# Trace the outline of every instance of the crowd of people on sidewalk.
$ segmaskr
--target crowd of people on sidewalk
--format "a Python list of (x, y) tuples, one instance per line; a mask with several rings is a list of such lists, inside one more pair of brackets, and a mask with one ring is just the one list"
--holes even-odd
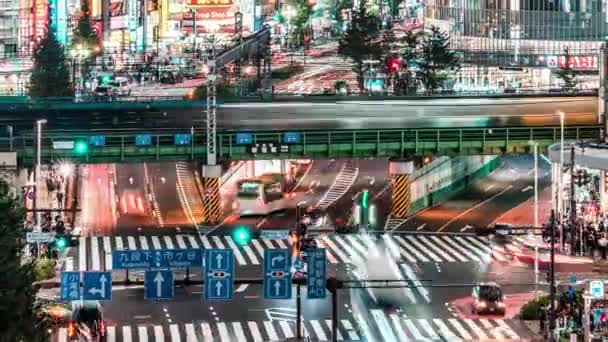
[[(563, 292), (560, 296), (555, 309), (555, 334), (560, 337), (568, 338), (572, 334), (582, 335), (583, 319), (584, 309), (582, 300), (573, 287), (570, 286), (567, 291)], [(549, 308), (541, 304), (539, 314), (541, 335), (546, 339), (548, 338), (549, 330)]]

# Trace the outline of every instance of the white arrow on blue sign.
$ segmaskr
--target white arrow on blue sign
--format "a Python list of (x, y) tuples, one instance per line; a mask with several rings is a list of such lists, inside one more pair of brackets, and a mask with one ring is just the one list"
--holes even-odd
[(234, 283), (234, 255), (232, 249), (209, 249), (205, 251), (205, 289), (204, 294), (206, 300), (232, 300)]
[(145, 299), (169, 299), (174, 297), (174, 275), (173, 271), (169, 270), (146, 270), (144, 277), (144, 288)]
[(83, 272), (83, 300), (110, 300), (112, 296), (112, 281), (111, 272)]
[(291, 264), (290, 249), (266, 249), (264, 252), (264, 297), (267, 299), (290, 299), (292, 295), (291, 276)]

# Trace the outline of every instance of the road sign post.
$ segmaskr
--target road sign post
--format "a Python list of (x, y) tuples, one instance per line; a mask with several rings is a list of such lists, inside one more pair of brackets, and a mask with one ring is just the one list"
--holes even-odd
[(326, 296), (326, 253), (325, 249), (318, 248), (307, 250), (309, 260), (308, 265), (307, 290), (309, 300), (310, 299), (324, 299)]
[(290, 249), (266, 249), (264, 252), (264, 297), (267, 299), (291, 299), (291, 264)]
[(232, 300), (234, 283), (234, 255), (232, 249), (208, 249), (205, 253), (205, 290), (204, 292), (206, 300)]
[(111, 272), (83, 272), (83, 294), (82, 298), (85, 300), (111, 300), (112, 294), (112, 281)]
[(174, 297), (174, 275), (173, 271), (169, 270), (146, 270), (144, 275), (145, 299), (155, 300), (162, 299), (169, 299)]
[(61, 272), (61, 285), (60, 294), (61, 300), (68, 301), (80, 300), (80, 272)]

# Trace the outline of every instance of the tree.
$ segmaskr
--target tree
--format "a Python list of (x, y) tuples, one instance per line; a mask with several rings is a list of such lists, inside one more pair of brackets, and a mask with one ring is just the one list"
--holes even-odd
[(365, 60), (372, 59), (377, 60), (381, 58), (382, 54), (382, 44), (376, 41), (379, 31), (380, 25), (380, 21), (377, 17), (373, 16), (368, 13), (365, 1), (360, 1), (358, 10), (352, 13), (352, 19), (348, 28), (343, 34), (339, 42), (338, 53), (343, 56), (352, 59), (353, 63), (353, 70), (357, 76), (357, 80), (360, 91), (363, 92), (365, 88), (364, 81), (364, 73), (368, 70), (364, 62)]
[(90, 52), (91, 55), (98, 55), (101, 51), (101, 49), (98, 35), (95, 32), (92, 25), (88, 0), (83, 0), (81, 3), (81, 14), (74, 32), (72, 40), (72, 48), (79, 47)]
[(560, 59), (564, 60), (563, 65), (560, 65), (556, 75), (560, 78), (562, 82), (562, 89), (566, 92), (571, 94), (575, 94), (578, 90), (579, 81), (578, 76), (578, 72), (572, 68), (572, 66), (570, 63), (571, 57), (570, 59), (569, 49), (566, 47), (564, 50), (564, 55)]
[(341, 34), (343, 31), (344, 22), (343, 11), (351, 9), (353, 6), (353, 0), (330, 0), (330, 12), (334, 26), (334, 32)]
[(6, 181), (0, 180), (0, 235), (0, 285), (0, 341), (4, 342), (23, 341), (48, 341), (47, 327), (38, 315), (35, 300), (36, 287), (33, 285), (35, 278), (33, 262), (24, 260), (23, 254), (25, 237), (24, 220), (24, 211), (18, 200), (11, 192)]
[(432, 93), (441, 88), (451, 72), (459, 70), (460, 60), (456, 55), (455, 51), (450, 49), (450, 38), (449, 34), (442, 32), (437, 26), (431, 26), (430, 32), (426, 32), (422, 37), (421, 48), (421, 53), (420, 57), (416, 63), (418, 76), (420, 81), (424, 86), (426, 93)]
[(73, 88), (70, 79), (70, 74), (63, 47), (58, 42), (53, 30), (47, 30), (46, 34), (36, 47), (33, 58), (34, 62), (30, 80), (29, 94), (33, 97), (61, 97), (73, 95)]
[(309, 0), (295, 0), (291, 3), (295, 10), (295, 16), (291, 20), (292, 32), (291, 32), (293, 41), (297, 47), (303, 45), (304, 39), (304, 34), (306, 29), (308, 25), (309, 20), (313, 12), (313, 7)]

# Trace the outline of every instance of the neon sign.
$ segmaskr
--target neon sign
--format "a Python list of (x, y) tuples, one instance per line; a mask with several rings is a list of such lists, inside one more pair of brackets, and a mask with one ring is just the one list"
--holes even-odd
[(49, 7), (48, 9), (49, 4), (47, 0), (35, 0), (34, 5), (34, 40), (37, 41), (41, 39), (45, 36), (47, 28), (48, 20), (48, 14)]

